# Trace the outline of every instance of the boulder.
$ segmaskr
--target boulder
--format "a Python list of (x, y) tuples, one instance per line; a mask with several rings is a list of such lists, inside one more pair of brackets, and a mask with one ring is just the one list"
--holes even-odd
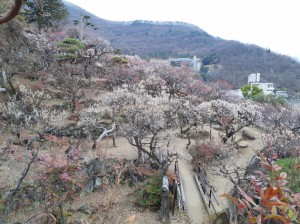
[(249, 140), (255, 140), (256, 138), (252, 132), (248, 130), (243, 130), (242, 135), (244, 139)]
[(247, 148), (249, 145), (249, 143), (245, 141), (241, 141), (236, 144), (240, 147), (238, 148)]

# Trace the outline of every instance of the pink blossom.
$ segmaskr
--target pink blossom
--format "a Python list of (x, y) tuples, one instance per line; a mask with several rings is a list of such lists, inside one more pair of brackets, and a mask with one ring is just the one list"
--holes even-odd
[(64, 171), (60, 176), (60, 178), (64, 181), (72, 181), (72, 177), (68, 175), (70, 174), (66, 173), (66, 171)]

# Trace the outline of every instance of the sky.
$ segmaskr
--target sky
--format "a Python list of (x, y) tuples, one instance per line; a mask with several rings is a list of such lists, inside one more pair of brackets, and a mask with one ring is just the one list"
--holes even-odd
[(177, 21), (190, 23), (196, 25), (211, 35), (217, 37), (228, 40), (237, 40), (244, 43), (257, 45), (270, 50), (276, 53), (287, 55), (300, 60), (300, 0), (200, 0), (110, 0), (66, 0), (90, 12), (103, 19), (117, 21), (147, 20), (156, 21)]

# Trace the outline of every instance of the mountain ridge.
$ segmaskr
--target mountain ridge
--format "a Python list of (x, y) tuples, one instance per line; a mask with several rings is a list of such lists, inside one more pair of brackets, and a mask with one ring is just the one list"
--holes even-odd
[(115, 49), (121, 49), (124, 54), (136, 54), (145, 59), (156, 58), (160, 58), (165, 59), (177, 57), (188, 57), (192, 58), (195, 55), (203, 60), (208, 61), (208, 64), (202, 66), (201, 74), (205, 79), (210, 80), (222, 79), (227, 81), (232, 84), (234, 88), (238, 88), (247, 83), (247, 78), (250, 73), (261, 73), (263, 79), (269, 82), (273, 82), (276, 88), (287, 88), (290, 94), (300, 95), (300, 63), (289, 56), (279, 54), (253, 44), (245, 44), (238, 41), (228, 40), (212, 36), (200, 28), (192, 24), (178, 22), (159, 22), (143, 20), (123, 21), (111, 21), (100, 18), (90, 13), (71, 3), (64, 1), (70, 13), (69, 18), (70, 24), (74, 19), (78, 19), (80, 14), (91, 16), (90, 22), (100, 29), (92, 32), (108, 40)]

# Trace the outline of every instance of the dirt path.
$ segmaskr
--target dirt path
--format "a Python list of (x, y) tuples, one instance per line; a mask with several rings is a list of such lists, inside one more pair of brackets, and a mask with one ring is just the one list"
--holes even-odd
[(193, 172), (190, 160), (183, 160), (183, 159), (179, 161), (180, 173), (182, 179), (181, 180), (184, 186), (184, 189), (186, 200), (187, 214), (188, 212), (189, 219), (192, 224), (208, 224), (208, 215), (200, 194), (193, 176)]
[(191, 224), (208, 224), (208, 215), (197, 186), (193, 174), (193, 169), (191, 161), (192, 158), (187, 151), (186, 144), (189, 142), (185, 139), (176, 138), (172, 143), (170, 149), (175, 150), (179, 153), (180, 157), (179, 162), (179, 170), (184, 188), (185, 197), (186, 203), (187, 213)]
[[(231, 157), (230, 157), (223, 161), (227, 166), (231, 166), (232, 165), (237, 166), (243, 168), (241, 169), (246, 168), (247, 165), (251, 159), (256, 153), (258, 151), (262, 149), (263, 148), (262, 143), (260, 130), (259, 132), (257, 129), (247, 127), (242, 130), (249, 130), (255, 136), (256, 140), (246, 142), (250, 145), (247, 147), (238, 149), (237, 153)], [(229, 180), (217, 174), (218, 167), (210, 167), (210, 170), (207, 170), (207, 177), (209, 182), (212, 186), (215, 191), (215, 195), (219, 196), (226, 193), (230, 193), (231, 189), (232, 189), (233, 185)], [(218, 198), (222, 204), (223, 207), (227, 207), (227, 199), (223, 197), (218, 197)], [(236, 139), (241, 138), (241, 134), (239, 133), (237, 134), (236, 135)]]
[[(197, 186), (194, 179), (193, 174), (193, 170), (191, 161), (191, 157), (187, 151), (186, 146), (188, 140), (180, 138), (175, 138), (170, 145), (169, 149), (173, 151), (177, 151), (180, 156), (179, 165), (181, 180), (183, 182), (186, 202), (187, 213), (191, 224), (209, 224), (208, 215), (206, 208), (203, 202)], [(101, 144), (108, 154), (118, 157), (123, 158), (133, 159), (137, 157), (137, 153), (135, 148), (129, 145), (125, 138), (119, 137), (117, 140), (117, 148), (111, 146), (111, 141), (103, 141)], [(239, 149), (238, 153), (232, 157), (227, 159), (226, 162), (228, 164), (233, 164), (237, 165), (241, 167), (245, 167), (248, 162), (255, 153), (255, 151), (261, 148), (261, 143), (259, 139), (260, 133), (256, 132), (256, 136), (258, 140), (252, 141), (248, 141), (250, 147)], [(214, 175), (215, 171), (208, 171), (208, 179), (210, 183), (215, 190), (217, 197), (225, 193), (229, 193), (230, 189), (232, 188), (232, 184), (226, 179), (220, 176)], [(218, 197), (225, 208), (227, 203), (224, 198)], [(217, 131), (213, 131), (213, 135), (217, 140), (218, 136)], [(173, 164), (169, 169), (174, 169)], [(240, 136), (237, 136), (238, 139)]]

